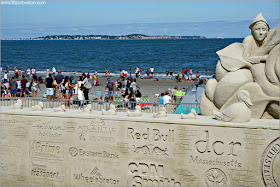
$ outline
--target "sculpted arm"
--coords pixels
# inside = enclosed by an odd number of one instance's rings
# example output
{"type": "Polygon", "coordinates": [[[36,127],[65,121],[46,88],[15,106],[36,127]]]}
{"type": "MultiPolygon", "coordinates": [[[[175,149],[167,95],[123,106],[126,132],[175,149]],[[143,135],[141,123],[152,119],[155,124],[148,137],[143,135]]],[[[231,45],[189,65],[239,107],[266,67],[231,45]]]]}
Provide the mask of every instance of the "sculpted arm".
{"type": "Polygon", "coordinates": [[[255,42],[253,37],[251,36],[246,37],[243,41],[244,50],[243,54],[243,58],[248,62],[252,64],[256,64],[261,62],[262,61],[266,61],[268,56],[269,55],[261,55],[255,56],[251,56],[252,44],[254,42],[255,42]]]}

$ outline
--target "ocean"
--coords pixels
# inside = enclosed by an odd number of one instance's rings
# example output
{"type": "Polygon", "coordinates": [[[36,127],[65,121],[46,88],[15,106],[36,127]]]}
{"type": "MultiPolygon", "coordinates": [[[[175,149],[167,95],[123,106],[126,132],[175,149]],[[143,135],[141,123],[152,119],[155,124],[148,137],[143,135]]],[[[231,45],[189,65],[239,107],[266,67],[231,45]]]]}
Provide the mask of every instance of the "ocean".
{"type": "Polygon", "coordinates": [[[34,67],[38,73],[45,74],[46,68],[50,69],[54,66],[56,70],[60,70],[66,74],[80,74],[81,72],[92,73],[96,70],[100,73],[104,73],[107,66],[112,75],[118,75],[120,69],[125,69],[128,71],[130,67],[134,70],[136,66],[141,67],[142,71],[154,66],[156,75],[161,76],[165,76],[166,69],[173,69],[174,73],[180,72],[184,68],[188,67],[193,69],[193,73],[199,71],[201,75],[207,76],[211,76],[215,74],[214,70],[218,59],[216,52],[222,49],[232,43],[237,42],[242,42],[243,39],[192,39],[170,40],[1,40],[1,64],[4,70],[8,64],[10,70],[13,70],[15,65],[20,69],[25,71],[29,67],[34,67]]]}

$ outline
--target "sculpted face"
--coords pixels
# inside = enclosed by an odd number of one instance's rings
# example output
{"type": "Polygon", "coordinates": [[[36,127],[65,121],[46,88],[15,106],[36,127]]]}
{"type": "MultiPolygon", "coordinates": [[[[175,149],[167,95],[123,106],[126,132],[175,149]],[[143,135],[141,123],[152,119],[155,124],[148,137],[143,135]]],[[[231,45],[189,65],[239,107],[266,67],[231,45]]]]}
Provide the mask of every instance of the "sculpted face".
{"type": "Polygon", "coordinates": [[[267,25],[263,22],[257,22],[252,28],[252,34],[256,41],[257,40],[258,42],[262,42],[266,37],[268,32],[268,28],[267,25]]]}

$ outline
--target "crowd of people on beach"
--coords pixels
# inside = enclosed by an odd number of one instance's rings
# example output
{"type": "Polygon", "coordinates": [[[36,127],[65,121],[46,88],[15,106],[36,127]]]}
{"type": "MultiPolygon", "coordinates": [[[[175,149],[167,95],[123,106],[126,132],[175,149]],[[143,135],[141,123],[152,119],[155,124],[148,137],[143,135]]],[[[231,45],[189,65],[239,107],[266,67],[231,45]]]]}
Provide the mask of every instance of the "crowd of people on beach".
{"type": "MultiPolygon", "coordinates": [[[[61,99],[65,99],[65,105],[69,107],[69,99],[75,97],[80,100],[89,100],[88,95],[91,85],[88,80],[88,76],[84,73],[80,77],[79,75],[77,82],[73,76],[62,76],[60,69],[56,75],[55,67],[53,67],[51,73],[47,68],[45,81],[41,76],[38,77],[34,72],[29,73],[28,68],[26,72],[21,73],[20,74],[15,65],[14,74],[9,79],[8,74],[9,70],[6,71],[2,79],[1,90],[1,96],[3,100],[3,98],[32,96],[33,100],[37,96],[38,90],[42,92],[40,85],[41,84],[45,83],[46,87],[46,91],[44,94],[47,99],[51,102],[54,98],[61,99]],[[28,82],[27,78],[31,78],[28,82]],[[21,80],[18,78],[21,77],[21,80]]],[[[93,77],[95,80],[95,85],[99,85],[97,74],[93,77]]]]}
{"type": "MultiPolygon", "coordinates": [[[[180,82],[184,80],[187,81],[195,81],[200,82],[198,81],[202,78],[198,70],[195,75],[193,72],[192,68],[188,69],[186,66],[186,68],[182,68],[182,72],[177,72],[179,73],[174,74],[173,69],[168,70],[167,68],[166,71],[166,79],[174,80],[172,81],[174,82],[180,82]]],[[[136,67],[134,71],[136,80],[138,78],[139,78],[143,79],[156,77],[155,76],[155,72],[154,71],[155,69],[153,67],[149,68],[146,71],[146,75],[148,76],[145,76],[145,71],[140,68],[142,67],[136,67]]],[[[123,80],[123,82],[126,78],[131,77],[132,77],[132,69],[130,66],[129,70],[129,74],[128,71],[124,69],[120,70],[119,74],[119,78],[123,80]]],[[[107,66],[105,69],[105,72],[109,72],[107,66]]],[[[110,73],[106,73],[107,76],[110,73]]]]}
{"type": "Polygon", "coordinates": [[[188,69],[186,66],[186,68],[182,68],[182,71],[177,73],[178,74],[174,75],[173,69],[168,70],[167,68],[166,71],[166,79],[170,79],[174,81],[172,82],[180,82],[184,80],[187,81],[199,81],[201,79],[199,71],[198,70],[194,76],[192,68],[188,69]]]}
{"type": "MultiPolygon", "coordinates": [[[[89,73],[84,73],[75,80],[73,76],[66,76],[62,75],[60,70],[57,72],[55,67],[46,70],[46,79],[36,75],[35,67],[27,68],[26,71],[20,70],[15,65],[14,69],[13,76],[8,77],[9,71],[9,65],[7,68],[2,79],[1,90],[1,98],[33,96],[31,98],[36,98],[38,91],[42,92],[43,97],[47,98],[48,102],[54,100],[54,98],[59,99],[65,99],[65,105],[69,107],[70,103],[69,100],[74,100],[76,99],[80,101],[85,100],[89,100],[89,91],[92,85],[89,81],[89,79],[93,79],[93,85],[96,86],[100,85],[97,69],[91,77],[89,73]],[[46,91],[43,93],[40,86],[43,82],[46,86],[46,91]]],[[[105,97],[110,101],[114,101],[115,96],[122,97],[122,101],[129,102],[139,102],[142,95],[140,91],[140,87],[136,84],[137,79],[145,79],[145,72],[139,67],[134,68],[134,72],[130,66],[129,71],[124,69],[120,70],[118,81],[113,81],[113,77],[111,75],[107,66],[105,69],[105,75],[110,76],[107,81],[105,88],[106,92],[105,97]],[[134,78],[133,77],[133,72],[135,73],[134,78]]],[[[189,81],[200,81],[200,75],[198,71],[194,77],[191,68],[183,68],[181,72],[174,75],[173,70],[166,70],[166,79],[170,79],[174,82],[189,81]]],[[[159,95],[156,99],[160,104],[164,104],[174,102],[176,89],[171,92],[167,91],[159,95]]],[[[146,70],[147,79],[155,77],[155,69],[151,67],[146,70]]],[[[97,96],[97,100],[101,100],[101,98],[97,96]]],[[[156,78],[157,82],[160,79],[156,78]]],[[[2,72],[2,66],[0,69],[2,72]]]]}
{"type": "Polygon", "coordinates": [[[138,79],[134,78],[126,78],[122,83],[121,79],[116,80],[118,81],[113,82],[113,78],[112,77],[107,79],[106,89],[107,95],[110,99],[110,101],[112,101],[114,100],[114,96],[120,96],[120,93],[122,97],[122,101],[128,102],[131,101],[135,101],[139,102],[142,95],[140,91],[139,92],[140,87],[137,85],[136,80],[138,79]]]}
{"type": "MultiPolygon", "coordinates": [[[[7,66],[7,68],[5,72],[1,81],[1,96],[2,98],[19,97],[24,97],[27,95],[31,95],[33,99],[37,96],[39,89],[41,92],[40,83],[44,82],[43,81],[43,78],[41,76],[37,77],[35,68],[34,67],[30,68],[28,67],[26,71],[24,71],[18,70],[17,66],[14,67],[14,74],[10,79],[8,76],[9,70],[9,66],[7,66]],[[31,77],[30,81],[27,80],[26,77],[31,77]],[[22,77],[20,81],[19,78],[22,77]]],[[[2,73],[2,66],[0,69],[0,73],[2,73]]]]}

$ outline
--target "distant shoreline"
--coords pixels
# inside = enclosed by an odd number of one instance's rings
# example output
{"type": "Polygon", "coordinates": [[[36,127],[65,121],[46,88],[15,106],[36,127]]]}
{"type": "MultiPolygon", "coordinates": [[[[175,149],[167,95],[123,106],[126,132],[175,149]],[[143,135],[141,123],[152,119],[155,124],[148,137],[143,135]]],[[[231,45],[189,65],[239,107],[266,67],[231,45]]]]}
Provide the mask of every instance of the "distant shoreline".
{"type": "Polygon", "coordinates": [[[119,36],[109,35],[51,35],[39,37],[31,38],[8,38],[3,40],[149,40],[168,39],[175,39],[173,40],[180,39],[206,39],[206,37],[204,36],[173,36],[163,35],[155,36],[151,36],[140,34],[132,34],[128,35],[123,35],[119,36]]]}
{"type": "Polygon", "coordinates": [[[190,38],[182,39],[34,39],[30,38],[26,39],[20,39],[14,38],[12,39],[0,39],[2,41],[133,41],[138,40],[142,41],[149,40],[209,40],[213,39],[217,40],[230,39],[244,39],[242,38],[208,38],[194,39],[190,38]]]}

